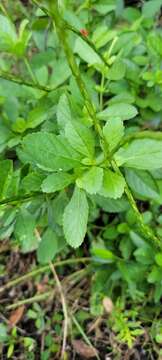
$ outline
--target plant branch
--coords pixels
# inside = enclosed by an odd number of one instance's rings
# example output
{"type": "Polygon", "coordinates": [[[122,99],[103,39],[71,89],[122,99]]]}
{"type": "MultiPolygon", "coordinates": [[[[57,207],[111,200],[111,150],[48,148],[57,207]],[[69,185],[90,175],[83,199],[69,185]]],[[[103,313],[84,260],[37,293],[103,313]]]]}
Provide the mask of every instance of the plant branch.
{"type": "MultiPolygon", "coordinates": [[[[65,22],[62,18],[59,11],[58,2],[56,1],[52,2],[48,0],[49,11],[44,10],[46,14],[50,13],[49,14],[54,22],[58,36],[63,48],[73,75],[77,83],[85,103],[88,112],[94,124],[95,129],[100,139],[101,144],[105,159],[110,157],[108,145],[103,135],[102,129],[100,125],[96,116],[96,112],[91,99],[80,74],[80,71],[76,62],[75,57],[68,43],[67,36],[67,32],[65,26],[65,22]]],[[[154,235],[152,231],[149,227],[145,225],[141,214],[139,211],[135,201],[131,192],[127,184],[126,184],[125,188],[125,192],[129,202],[135,213],[142,232],[152,241],[160,248],[162,247],[160,239],[154,235]]],[[[111,157],[114,171],[120,174],[120,170],[115,163],[111,157]]],[[[36,0],[31,0],[35,3],[39,6],[36,0]]],[[[76,33],[80,36],[80,34],[76,33]]]]}
{"type": "Polygon", "coordinates": [[[143,217],[141,213],[139,211],[135,200],[127,184],[125,186],[125,192],[129,201],[130,204],[132,208],[133,209],[137,219],[137,221],[139,224],[142,232],[144,236],[151,240],[154,245],[158,248],[161,248],[162,250],[162,243],[160,239],[155,235],[150,227],[144,223],[143,217]]]}
{"type": "Polygon", "coordinates": [[[87,36],[83,36],[82,33],[73,26],[72,26],[67,22],[65,22],[65,28],[76,34],[78,36],[91,47],[94,51],[99,57],[104,64],[108,67],[109,67],[109,65],[105,58],[104,57],[97,49],[95,45],[87,36]]]}
{"type": "MultiPolygon", "coordinates": [[[[140,225],[141,233],[146,237],[152,241],[156,247],[162,249],[162,243],[160,239],[155,235],[150,227],[144,223],[143,217],[138,208],[135,200],[126,182],[125,183],[125,193],[127,196],[129,202],[136,216],[137,222],[140,225]]],[[[114,170],[117,173],[122,176],[122,174],[120,170],[117,166],[115,162],[115,160],[112,161],[112,166],[114,170]]]]}
{"type": "Polygon", "coordinates": [[[23,202],[31,199],[35,197],[37,197],[42,195],[44,194],[40,192],[36,192],[32,194],[27,194],[23,196],[16,196],[11,198],[7,198],[2,200],[0,200],[0,206],[3,205],[11,204],[17,202],[15,203],[19,202],[23,202]]]}
{"type": "Polygon", "coordinates": [[[34,82],[31,82],[22,78],[18,77],[13,74],[11,74],[5,71],[0,70],[0,78],[2,78],[2,79],[16,83],[20,85],[23,85],[29,87],[35,88],[39,90],[45,91],[46,92],[50,92],[56,89],[45,86],[39,84],[34,82]]]}
{"type": "Polygon", "coordinates": [[[84,103],[88,113],[91,118],[92,119],[95,130],[98,135],[100,142],[105,158],[107,157],[109,151],[108,148],[107,144],[105,141],[100,123],[97,118],[96,114],[96,110],[94,106],[88,91],[87,90],[84,82],[81,76],[80,71],[80,70],[75,59],[75,57],[71,48],[68,43],[67,36],[67,30],[65,29],[64,22],[61,17],[59,11],[58,5],[57,2],[51,3],[49,0],[50,11],[50,15],[55,25],[59,40],[64,50],[69,66],[76,81],[79,89],[84,100],[84,103]]]}
{"type": "Polygon", "coordinates": [[[27,57],[24,57],[24,63],[31,78],[34,84],[38,85],[39,87],[39,82],[38,82],[36,77],[32,69],[28,59],[27,57]]]}

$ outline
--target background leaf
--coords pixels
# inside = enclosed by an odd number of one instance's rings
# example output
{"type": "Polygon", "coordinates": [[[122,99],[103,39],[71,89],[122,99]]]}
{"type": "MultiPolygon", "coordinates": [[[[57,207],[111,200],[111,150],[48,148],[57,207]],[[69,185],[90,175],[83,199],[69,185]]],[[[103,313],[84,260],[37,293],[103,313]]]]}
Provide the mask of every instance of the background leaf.
{"type": "Polygon", "coordinates": [[[142,198],[148,198],[156,200],[159,196],[158,190],[158,186],[157,186],[155,181],[151,175],[147,171],[131,169],[126,169],[126,177],[128,184],[134,193],[138,196],[142,198]]]}
{"type": "Polygon", "coordinates": [[[116,104],[113,104],[101,112],[97,114],[97,117],[102,120],[107,120],[110,118],[117,117],[124,121],[124,120],[128,120],[135,117],[137,115],[137,111],[135,107],[133,105],[124,103],[120,103],[116,104]]]}
{"type": "Polygon", "coordinates": [[[58,251],[64,246],[65,242],[60,239],[52,229],[48,228],[47,229],[43,235],[41,241],[37,250],[37,258],[39,262],[40,263],[42,264],[49,263],[49,261],[53,260],[58,251]]]}
{"type": "Polygon", "coordinates": [[[32,251],[36,249],[38,246],[39,240],[34,231],[36,228],[36,224],[35,220],[33,216],[27,209],[23,208],[19,211],[19,212],[17,216],[15,228],[15,230],[14,232],[17,239],[19,240],[21,247],[23,253],[27,253],[32,251]]]}

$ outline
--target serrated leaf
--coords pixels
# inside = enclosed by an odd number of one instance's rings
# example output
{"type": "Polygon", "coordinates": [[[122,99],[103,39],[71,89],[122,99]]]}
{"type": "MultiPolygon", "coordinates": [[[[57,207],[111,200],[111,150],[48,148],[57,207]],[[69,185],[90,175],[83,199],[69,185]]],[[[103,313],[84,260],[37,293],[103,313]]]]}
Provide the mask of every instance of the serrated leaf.
{"type": "Polygon", "coordinates": [[[104,170],[103,183],[102,187],[99,193],[102,195],[102,196],[111,198],[116,199],[121,197],[124,191],[125,182],[123,177],[120,175],[108,169],[109,170],[104,170]]]}
{"type": "Polygon", "coordinates": [[[151,199],[158,199],[159,195],[158,188],[155,181],[151,175],[146,171],[140,170],[126,169],[126,177],[128,184],[134,193],[138,196],[138,195],[143,198],[144,197],[151,199]]]}
{"type": "Polygon", "coordinates": [[[80,153],[91,158],[93,157],[94,153],[94,139],[93,134],[89,128],[82,124],[78,121],[71,121],[73,122],[67,124],[65,128],[65,135],[68,141],[72,147],[80,153]]]}
{"type": "MultiPolygon", "coordinates": [[[[61,247],[60,246],[60,239],[52,229],[48,228],[43,235],[41,241],[37,250],[37,258],[39,262],[39,263],[46,264],[44,263],[49,263],[49,261],[53,260],[54,256],[57,254],[61,247]]],[[[62,244],[63,246],[63,243],[62,244]]]]}
{"type": "Polygon", "coordinates": [[[89,193],[92,194],[96,194],[100,189],[102,185],[103,175],[103,169],[98,167],[93,167],[84,173],[81,177],[76,180],[77,186],[84,189],[85,190],[89,193]]]}
{"type": "Polygon", "coordinates": [[[162,167],[162,141],[158,140],[150,139],[137,139],[128,144],[124,147],[119,149],[117,153],[115,154],[115,158],[118,165],[119,166],[131,167],[134,168],[147,170],[156,169],[162,167]]]}
{"type": "Polygon", "coordinates": [[[18,150],[18,154],[22,160],[22,161],[26,163],[30,163],[44,170],[51,171],[57,171],[61,170],[65,171],[71,169],[79,164],[80,157],[76,151],[70,147],[66,139],[60,136],[57,136],[54,134],[46,132],[39,132],[30,134],[25,137],[22,142],[22,149],[18,150]]]}
{"type": "Polygon", "coordinates": [[[50,193],[64,189],[66,187],[73,182],[74,177],[71,175],[67,173],[59,172],[61,173],[55,173],[48,176],[43,182],[41,187],[43,192],[48,193],[50,193]]]}
{"type": "Polygon", "coordinates": [[[64,212],[63,219],[63,228],[66,240],[69,245],[75,248],[79,247],[82,243],[84,239],[86,232],[87,228],[88,216],[88,204],[85,192],[77,187],[75,187],[74,192],[70,201],[66,207],[64,212]]]}
{"type": "Polygon", "coordinates": [[[133,105],[124,103],[119,103],[117,104],[113,104],[101,112],[97,114],[97,118],[101,120],[108,120],[109,118],[118,117],[122,120],[128,120],[135,117],[137,115],[137,111],[135,107],[133,105]]]}
{"type": "Polygon", "coordinates": [[[114,118],[108,120],[106,124],[103,128],[103,133],[109,146],[109,150],[112,151],[120,141],[124,134],[124,130],[123,121],[119,118],[114,117],[114,118]]]}
{"type": "Polygon", "coordinates": [[[18,215],[17,216],[15,228],[14,232],[16,237],[19,241],[21,245],[21,248],[23,253],[27,253],[32,251],[36,249],[38,246],[39,240],[36,236],[34,232],[36,225],[35,220],[33,216],[26,208],[20,210],[18,215]]]}
{"type": "Polygon", "coordinates": [[[4,160],[0,161],[0,199],[2,199],[6,197],[7,191],[11,182],[13,170],[13,165],[11,160],[4,160]]]}

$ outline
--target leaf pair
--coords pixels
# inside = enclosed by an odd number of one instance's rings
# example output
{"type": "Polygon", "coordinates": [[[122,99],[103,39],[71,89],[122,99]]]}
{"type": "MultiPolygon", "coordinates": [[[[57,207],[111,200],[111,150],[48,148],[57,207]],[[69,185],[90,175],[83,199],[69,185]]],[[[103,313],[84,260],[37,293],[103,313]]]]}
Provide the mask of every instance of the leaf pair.
{"type": "Polygon", "coordinates": [[[124,187],[125,183],[124,179],[121,175],[117,174],[112,171],[108,169],[104,169],[99,167],[94,166],[89,170],[82,175],[81,177],[76,180],[78,187],[82,188],[88,192],[90,194],[95,194],[97,193],[105,197],[114,198],[112,199],[120,198],[122,195],[124,191],[124,187]]]}
{"type": "Polygon", "coordinates": [[[74,190],[72,197],[69,203],[65,209],[63,217],[63,228],[66,240],[68,244],[75,248],[80,246],[84,239],[86,233],[88,218],[88,204],[86,194],[82,189],[86,190],[88,193],[93,194],[97,192],[104,197],[108,197],[116,199],[122,195],[124,191],[125,182],[123,177],[115,173],[110,170],[104,170],[98,167],[93,167],[88,171],[80,178],[76,180],[77,185],[74,190]]]}

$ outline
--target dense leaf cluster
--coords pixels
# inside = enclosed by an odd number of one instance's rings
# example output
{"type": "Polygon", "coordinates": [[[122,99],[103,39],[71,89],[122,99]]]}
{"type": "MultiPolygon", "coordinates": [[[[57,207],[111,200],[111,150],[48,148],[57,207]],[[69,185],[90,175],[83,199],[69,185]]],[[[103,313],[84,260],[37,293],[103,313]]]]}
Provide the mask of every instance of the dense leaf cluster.
{"type": "Polygon", "coordinates": [[[60,253],[69,254],[72,247],[77,249],[83,242],[85,237],[93,257],[97,263],[98,269],[95,275],[92,293],[92,312],[98,315],[101,311],[97,308],[98,294],[102,297],[109,292],[109,296],[118,296],[125,290],[125,297],[130,297],[140,302],[148,292],[157,303],[162,296],[161,279],[162,253],[162,219],[158,208],[162,205],[162,134],[161,130],[162,112],[162,72],[161,68],[162,46],[161,20],[159,13],[162,1],[158,0],[144,2],[141,8],[124,7],[123,1],[115,0],[83,1],[61,1],[60,6],[52,5],[50,1],[44,0],[40,2],[33,1],[30,17],[23,8],[22,19],[15,24],[2,6],[0,17],[0,109],[1,113],[0,136],[0,218],[1,225],[0,240],[10,237],[13,246],[17,245],[24,254],[36,250],[38,262],[47,263],[60,253]],[[141,205],[141,214],[135,200],[141,205]]]}

